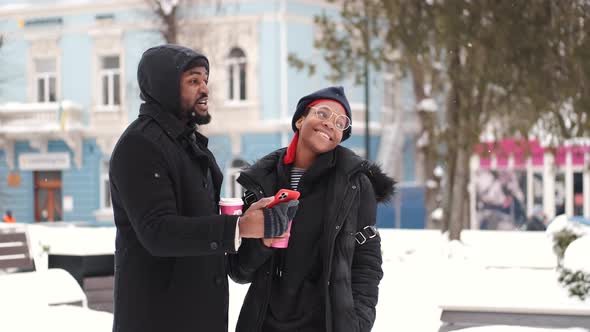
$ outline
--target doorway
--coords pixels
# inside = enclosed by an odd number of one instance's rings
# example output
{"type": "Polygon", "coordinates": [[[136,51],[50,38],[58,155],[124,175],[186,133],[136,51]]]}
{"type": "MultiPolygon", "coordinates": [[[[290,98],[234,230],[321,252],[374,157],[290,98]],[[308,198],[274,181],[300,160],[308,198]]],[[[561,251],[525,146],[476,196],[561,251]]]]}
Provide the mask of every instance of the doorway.
{"type": "Polygon", "coordinates": [[[62,176],[61,171],[35,171],[34,174],[35,222],[59,221],[63,220],[62,207],[62,176]]]}

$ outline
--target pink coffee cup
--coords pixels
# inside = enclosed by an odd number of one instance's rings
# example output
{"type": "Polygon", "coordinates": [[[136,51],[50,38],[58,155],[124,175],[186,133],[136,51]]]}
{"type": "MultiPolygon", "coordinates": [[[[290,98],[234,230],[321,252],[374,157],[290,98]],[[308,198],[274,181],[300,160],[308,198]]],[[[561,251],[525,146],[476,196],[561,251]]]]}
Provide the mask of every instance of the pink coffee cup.
{"type": "Polygon", "coordinates": [[[288,246],[289,239],[290,235],[292,221],[289,221],[288,225],[287,234],[284,238],[277,239],[272,241],[271,246],[271,247],[276,248],[287,248],[288,246]]]}
{"type": "Polygon", "coordinates": [[[242,214],[243,202],[241,198],[221,198],[219,204],[220,209],[220,213],[226,215],[240,215],[242,214]]]}

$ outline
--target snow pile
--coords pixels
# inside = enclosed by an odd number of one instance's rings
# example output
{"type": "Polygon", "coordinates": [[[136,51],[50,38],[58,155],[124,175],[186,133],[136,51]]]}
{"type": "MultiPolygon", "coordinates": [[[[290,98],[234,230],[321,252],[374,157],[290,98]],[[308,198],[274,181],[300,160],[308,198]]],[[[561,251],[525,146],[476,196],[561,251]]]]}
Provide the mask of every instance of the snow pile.
{"type": "Polygon", "coordinates": [[[21,332],[39,331],[54,332],[77,332],[81,331],[90,332],[107,332],[112,330],[113,315],[106,312],[97,311],[76,306],[65,305],[55,306],[34,307],[22,308],[22,310],[13,310],[12,304],[3,306],[2,323],[2,331],[21,332]]]}
{"type": "Polygon", "coordinates": [[[166,15],[170,15],[175,7],[178,6],[178,0],[160,0],[159,3],[160,7],[161,7],[164,14],[166,15]]]}
{"type": "Polygon", "coordinates": [[[572,242],[567,248],[565,252],[563,263],[563,267],[573,271],[582,271],[586,273],[590,273],[590,260],[588,257],[588,253],[590,253],[590,235],[585,235],[572,242]]]}
{"type": "Polygon", "coordinates": [[[511,326],[499,325],[494,325],[490,326],[473,327],[459,330],[462,332],[587,332],[586,329],[579,328],[557,329],[536,328],[530,327],[511,326]]]}
{"type": "Polygon", "coordinates": [[[577,222],[575,218],[571,218],[564,214],[563,214],[554,218],[552,222],[548,226],[546,232],[550,237],[554,237],[558,233],[562,231],[568,231],[580,237],[586,235],[590,235],[590,227],[586,225],[581,222],[577,222]]]}

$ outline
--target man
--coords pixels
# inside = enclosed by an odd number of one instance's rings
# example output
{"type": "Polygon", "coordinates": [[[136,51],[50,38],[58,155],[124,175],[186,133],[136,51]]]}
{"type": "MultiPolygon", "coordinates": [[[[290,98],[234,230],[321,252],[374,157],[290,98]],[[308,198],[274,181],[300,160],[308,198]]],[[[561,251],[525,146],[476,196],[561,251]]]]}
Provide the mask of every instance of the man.
{"type": "Polygon", "coordinates": [[[527,222],[524,228],[528,231],[545,231],[546,229],[545,221],[546,219],[544,214],[543,207],[540,205],[536,205],[533,207],[533,211],[531,216],[527,222]]]}
{"type": "MultiPolygon", "coordinates": [[[[228,285],[226,270],[226,254],[236,252],[240,238],[262,238],[265,230],[262,209],[273,198],[267,198],[252,207],[241,217],[218,215],[218,206],[222,175],[212,153],[207,147],[207,138],[195,131],[195,125],[207,124],[211,118],[207,107],[209,64],[206,57],[191,50],[177,45],[164,45],[149,49],[143,55],[138,67],[138,80],[143,102],[138,117],[122,135],[113,152],[110,165],[110,179],[115,223],[117,228],[115,263],[115,303],[113,331],[131,332],[164,331],[227,331],[228,285]]],[[[281,220],[286,226],[287,220],[281,220]]]]}

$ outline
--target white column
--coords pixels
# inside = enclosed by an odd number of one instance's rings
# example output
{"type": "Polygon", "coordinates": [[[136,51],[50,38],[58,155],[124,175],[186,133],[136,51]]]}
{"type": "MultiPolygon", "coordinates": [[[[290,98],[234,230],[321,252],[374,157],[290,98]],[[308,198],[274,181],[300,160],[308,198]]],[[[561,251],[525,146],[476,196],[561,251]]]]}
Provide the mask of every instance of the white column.
{"type": "Polygon", "coordinates": [[[63,139],[67,146],[72,150],[75,164],[78,170],[82,167],[83,149],[83,139],[81,134],[70,133],[70,134],[65,136],[63,139]]]}
{"type": "Polygon", "coordinates": [[[571,151],[566,151],[565,179],[565,211],[566,215],[570,216],[574,216],[574,206],[573,202],[574,198],[573,189],[574,188],[573,179],[572,155],[571,151]]]}
{"type": "Polygon", "coordinates": [[[470,160],[470,182],[468,188],[470,203],[470,229],[477,229],[477,225],[476,192],[475,182],[477,173],[480,163],[480,159],[478,155],[474,154],[470,160]]]}
{"type": "Polygon", "coordinates": [[[512,154],[508,156],[508,162],[507,166],[509,171],[513,171],[514,170],[514,166],[515,160],[514,162],[514,157],[512,154]]]}
{"type": "Polygon", "coordinates": [[[280,60],[280,99],[280,118],[281,124],[283,120],[288,119],[288,80],[287,76],[288,72],[287,35],[287,28],[286,24],[287,18],[286,14],[287,12],[287,7],[286,0],[279,0],[280,2],[279,16],[280,60]]]}
{"type": "Polygon", "coordinates": [[[232,157],[240,156],[241,152],[241,133],[237,132],[233,132],[229,134],[229,136],[231,145],[231,149],[232,157]]]}
{"type": "Polygon", "coordinates": [[[10,171],[14,170],[15,166],[15,160],[16,156],[15,151],[15,142],[12,140],[6,140],[5,139],[4,144],[5,157],[8,168],[10,171]]]}
{"type": "Polygon", "coordinates": [[[530,156],[526,158],[526,192],[527,190],[526,199],[526,204],[527,216],[531,215],[533,211],[534,201],[533,203],[534,198],[534,194],[533,189],[534,191],[533,182],[533,173],[532,160],[530,156]]]}
{"type": "Polygon", "coordinates": [[[543,189],[544,189],[543,196],[543,203],[545,215],[551,220],[555,217],[555,185],[554,162],[554,156],[547,152],[544,153],[543,168],[543,180],[544,184],[543,189]]]}

